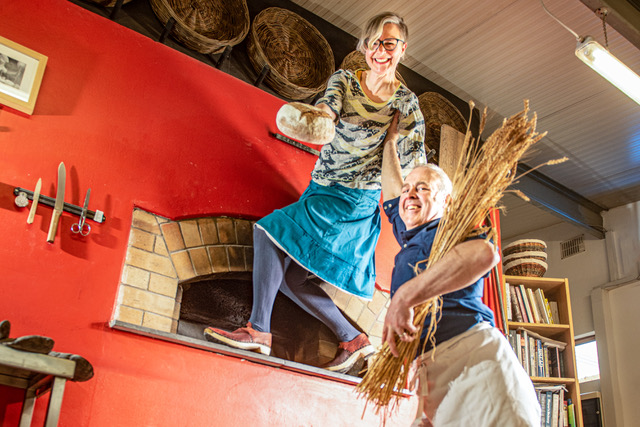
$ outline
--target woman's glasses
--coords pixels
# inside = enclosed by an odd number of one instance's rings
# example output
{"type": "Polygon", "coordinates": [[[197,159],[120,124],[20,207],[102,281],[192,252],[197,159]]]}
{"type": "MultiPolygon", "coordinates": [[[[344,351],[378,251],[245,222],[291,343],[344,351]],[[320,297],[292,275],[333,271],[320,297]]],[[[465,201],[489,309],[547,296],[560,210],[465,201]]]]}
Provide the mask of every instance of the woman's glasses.
{"type": "Polygon", "coordinates": [[[378,49],[381,44],[386,51],[393,51],[397,48],[398,42],[404,43],[404,40],[399,39],[395,38],[389,38],[382,40],[376,40],[370,45],[368,39],[365,40],[365,45],[370,48],[370,50],[374,51],[378,50],[378,49]]]}

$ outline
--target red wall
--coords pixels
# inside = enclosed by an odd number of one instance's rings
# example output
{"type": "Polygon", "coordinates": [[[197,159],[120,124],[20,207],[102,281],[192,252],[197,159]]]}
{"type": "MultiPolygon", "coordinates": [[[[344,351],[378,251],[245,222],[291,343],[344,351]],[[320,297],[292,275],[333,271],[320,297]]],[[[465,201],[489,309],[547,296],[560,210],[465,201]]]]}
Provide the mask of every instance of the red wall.
{"type": "MultiPolygon", "coordinates": [[[[0,35],[49,57],[34,114],[30,117],[3,106],[0,113],[0,318],[12,321],[12,337],[35,334],[53,337],[56,351],[81,354],[93,364],[97,375],[86,383],[67,383],[60,426],[103,426],[376,425],[380,420],[370,408],[361,419],[364,407],[350,385],[266,367],[238,359],[109,329],[125,253],[134,205],[170,218],[209,215],[229,215],[255,219],[295,200],[306,186],[316,157],[267,136],[282,100],[64,0],[1,0],[0,5],[0,35]],[[63,160],[67,169],[66,201],[81,206],[87,188],[91,188],[90,209],[105,211],[106,223],[95,224],[89,237],[77,237],[68,230],[77,218],[64,212],[54,244],[45,242],[52,209],[40,205],[33,225],[25,224],[29,208],[16,208],[12,191],[15,186],[33,188],[38,178],[43,178],[43,194],[54,197],[58,163],[63,160]]],[[[18,390],[0,386],[0,427],[18,424],[21,395],[18,390]]],[[[378,258],[379,281],[386,289],[396,244],[385,225],[378,258]]],[[[403,402],[394,421],[408,426],[415,405],[412,400],[403,402]]],[[[38,402],[35,422],[40,423],[44,416],[45,402],[38,402]]]]}

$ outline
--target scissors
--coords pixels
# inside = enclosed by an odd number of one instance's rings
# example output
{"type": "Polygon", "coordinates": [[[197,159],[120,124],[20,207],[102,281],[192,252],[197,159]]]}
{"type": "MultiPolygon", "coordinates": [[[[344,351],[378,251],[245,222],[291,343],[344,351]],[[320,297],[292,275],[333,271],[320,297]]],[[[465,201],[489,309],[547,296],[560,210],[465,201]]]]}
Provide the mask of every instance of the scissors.
{"type": "Polygon", "coordinates": [[[81,212],[80,219],[78,223],[74,223],[71,227],[71,231],[74,233],[79,234],[83,236],[87,236],[91,230],[91,226],[86,222],[86,217],[90,195],[90,189],[88,189],[86,195],[83,208],[81,212]]]}

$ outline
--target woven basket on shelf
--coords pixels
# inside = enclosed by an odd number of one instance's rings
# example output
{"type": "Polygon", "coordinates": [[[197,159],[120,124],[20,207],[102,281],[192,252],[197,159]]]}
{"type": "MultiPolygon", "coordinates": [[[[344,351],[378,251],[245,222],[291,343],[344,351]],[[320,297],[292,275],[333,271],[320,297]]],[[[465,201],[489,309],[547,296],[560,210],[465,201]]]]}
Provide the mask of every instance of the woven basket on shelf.
{"type": "Polygon", "coordinates": [[[541,251],[546,252],[547,245],[544,241],[535,239],[521,239],[513,242],[503,247],[502,252],[505,257],[512,254],[520,252],[535,251],[541,251]]]}
{"type": "MultiPolygon", "coordinates": [[[[355,50],[348,54],[343,60],[340,66],[341,69],[348,70],[354,72],[358,69],[362,69],[366,70],[370,69],[362,52],[355,50]]],[[[398,70],[396,70],[395,76],[400,82],[406,86],[406,83],[398,70]]]]}
{"type": "Polygon", "coordinates": [[[526,258],[539,259],[537,260],[545,261],[547,260],[547,256],[546,252],[542,251],[525,251],[523,252],[516,252],[509,255],[504,256],[502,260],[503,264],[508,264],[508,263],[519,259],[526,258]]]}
{"type": "Polygon", "coordinates": [[[336,68],[332,51],[327,41],[317,29],[302,17],[286,9],[271,7],[262,11],[254,18],[247,43],[249,59],[256,71],[260,72],[265,64],[270,67],[270,71],[265,78],[266,83],[276,92],[286,98],[293,100],[302,100],[310,97],[325,89],[327,81],[336,68]]]}
{"type": "Polygon", "coordinates": [[[444,124],[448,125],[462,133],[466,133],[467,122],[459,110],[453,104],[440,94],[435,92],[425,92],[418,96],[420,108],[425,120],[425,143],[430,149],[434,149],[436,153],[434,160],[438,164],[440,153],[441,128],[444,124]]]}
{"type": "Polygon", "coordinates": [[[517,276],[534,277],[543,277],[546,272],[547,268],[546,262],[537,259],[529,258],[522,258],[508,263],[504,265],[504,274],[507,275],[517,276]]]}
{"type": "Polygon", "coordinates": [[[246,0],[149,0],[154,12],[164,25],[172,16],[176,21],[171,31],[172,35],[187,47],[204,54],[221,52],[227,46],[233,46],[241,42],[247,35],[250,25],[250,20],[246,0]]]}

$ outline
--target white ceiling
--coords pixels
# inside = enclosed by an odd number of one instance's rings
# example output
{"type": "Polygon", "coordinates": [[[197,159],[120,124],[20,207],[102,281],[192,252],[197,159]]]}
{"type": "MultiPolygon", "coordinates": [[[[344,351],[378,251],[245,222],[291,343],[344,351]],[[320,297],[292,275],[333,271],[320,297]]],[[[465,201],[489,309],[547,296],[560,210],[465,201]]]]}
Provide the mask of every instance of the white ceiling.
{"type": "MultiPolygon", "coordinates": [[[[522,110],[524,98],[530,100],[531,110],[538,114],[538,132],[549,132],[525,161],[531,167],[547,160],[567,156],[569,161],[561,165],[546,167],[540,170],[545,175],[607,209],[640,200],[640,106],[610,84],[575,57],[576,38],[547,14],[538,0],[447,0],[292,0],[297,4],[355,36],[369,17],[381,11],[392,10],[404,17],[410,29],[408,48],[403,64],[462,99],[473,100],[480,109],[487,105],[490,112],[485,137],[499,126],[503,118],[522,110]]],[[[605,46],[605,40],[601,18],[591,10],[599,0],[578,0],[545,0],[545,5],[559,19],[580,36],[590,35],[605,46]]],[[[509,212],[502,220],[503,239],[561,222],[560,218],[511,196],[503,198],[509,212]]],[[[640,40],[640,30],[626,21],[627,27],[617,27],[628,39],[607,24],[609,50],[636,72],[640,74],[640,50],[628,40],[640,40]]],[[[611,9],[607,23],[615,22],[618,9],[611,9]]],[[[626,0],[610,0],[611,4],[626,0]]]]}

